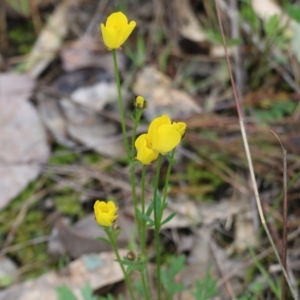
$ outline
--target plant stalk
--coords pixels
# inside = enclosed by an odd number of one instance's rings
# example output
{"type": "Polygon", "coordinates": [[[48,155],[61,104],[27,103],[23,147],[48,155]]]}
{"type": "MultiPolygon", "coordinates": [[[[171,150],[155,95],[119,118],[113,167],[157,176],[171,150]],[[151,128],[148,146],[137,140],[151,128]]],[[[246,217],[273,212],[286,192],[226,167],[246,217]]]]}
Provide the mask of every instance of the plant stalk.
{"type": "Polygon", "coordinates": [[[116,243],[116,239],[113,235],[110,228],[104,227],[104,229],[111,243],[111,245],[116,256],[123,273],[126,285],[128,289],[131,299],[134,300],[136,299],[134,294],[133,289],[130,282],[129,277],[125,270],[124,266],[121,261],[121,259],[116,243]]]}
{"type": "Polygon", "coordinates": [[[157,200],[158,186],[161,166],[162,156],[159,154],[157,162],[157,166],[155,178],[154,189],[153,203],[154,211],[154,227],[155,239],[156,259],[156,263],[157,293],[157,300],[161,300],[161,281],[160,270],[161,262],[160,243],[160,238],[159,234],[160,230],[160,217],[158,214],[158,210],[159,208],[159,213],[161,209],[156,206],[158,205],[157,200]]]}
{"type": "Polygon", "coordinates": [[[117,83],[118,99],[118,103],[120,112],[121,124],[123,137],[125,148],[126,153],[127,157],[127,160],[130,160],[130,155],[129,146],[128,142],[126,129],[125,122],[125,116],[124,112],[122,96],[121,91],[121,86],[119,74],[118,65],[117,61],[116,50],[114,49],[112,50],[113,58],[114,68],[116,83],[117,83]]]}

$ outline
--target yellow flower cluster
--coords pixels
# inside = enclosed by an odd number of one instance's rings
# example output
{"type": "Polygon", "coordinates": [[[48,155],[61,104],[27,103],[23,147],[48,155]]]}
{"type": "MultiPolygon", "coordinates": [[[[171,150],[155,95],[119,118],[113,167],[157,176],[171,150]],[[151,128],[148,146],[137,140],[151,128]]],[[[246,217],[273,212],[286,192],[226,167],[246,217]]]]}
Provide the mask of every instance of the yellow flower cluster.
{"type": "Polygon", "coordinates": [[[166,115],[161,115],[163,116],[157,118],[152,121],[148,129],[148,133],[140,135],[135,142],[135,146],[137,150],[137,154],[136,159],[140,161],[142,164],[147,165],[157,158],[159,154],[165,155],[176,147],[180,142],[185,133],[186,128],[186,124],[183,122],[171,122],[170,118],[166,115]]]}
{"type": "Polygon", "coordinates": [[[111,226],[113,222],[117,219],[118,215],[116,215],[116,213],[118,209],[115,205],[113,201],[108,201],[107,203],[104,201],[97,200],[94,205],[94,211],[97,223],[101,225],[106,227],[111,226]]]}
{"type": "Polygon", "coordinates": [[[129,24],[127,17],[121,12],[117,12],[112,14],[107,18],[106,24],[101,24],[101,30],[103,38],[104,43],[109,50],[116,49],[120,48],[124,43],[132,32],[136,25],[136,21],[131,21],[129,24]]]}

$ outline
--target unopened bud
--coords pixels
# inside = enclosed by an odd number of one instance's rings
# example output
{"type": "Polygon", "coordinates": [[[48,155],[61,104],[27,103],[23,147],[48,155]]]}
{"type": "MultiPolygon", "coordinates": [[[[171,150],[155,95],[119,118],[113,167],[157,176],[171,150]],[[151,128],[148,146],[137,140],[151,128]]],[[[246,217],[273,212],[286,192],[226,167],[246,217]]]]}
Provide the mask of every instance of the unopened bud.
{"type": "Polygon", "coordinates": [[[136,108],[141,110],[146,108],[147,107],[147,103],[145,99],[141,96],[137,96],[135,100],[134,105],[136,108]]]}
{"type": "Polygon", "coordinates": [[[134,252],[130,251],[126,254],[128,255],[126,256],[129,261],[135,261],[136,259],[136,254],[134,252]]]}
{"type": "Polygon", "coordinates": [[[113,232],[114,231],[117,232],[115,231],[120,231],[120,226],[116,223],[114,223],[111,228],[113,232]]]}

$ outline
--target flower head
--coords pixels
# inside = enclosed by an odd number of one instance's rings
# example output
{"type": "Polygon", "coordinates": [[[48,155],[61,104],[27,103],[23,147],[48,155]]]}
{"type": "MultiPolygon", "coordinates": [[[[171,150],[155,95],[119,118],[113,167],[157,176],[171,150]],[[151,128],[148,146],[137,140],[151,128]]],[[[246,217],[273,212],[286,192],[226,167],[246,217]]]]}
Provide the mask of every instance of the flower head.
{"type": "Polygon", "coordinates": [[[127,17],[121,12],[117,12],[112,14],[107,18],[106,24],[101,24],[101,30],[103,38],[104,43],[107,47],[107,48],[111,50],[113,49],[117,49],[121,47],[127,39],[135,27],[137,22],[133,21],[132,20],[129,24],[127,17]]]}
{"type": "Polygon", "coordinates": [[[163,115],[157,118],[152,121],[149,127],[148,132],[148,138],[152,148],[154,152],[164,155],[174,149],[180,142],[183,135],[185,131],[186,126],[184,122],[176,123],[171,123],[170,119],[167,115],[163,115]]]}
{"type": "Polygon", "coordinates": [[[116,213],[118,209],[115,205],[113,201],[108,201],[107,203],[104,201],[97,200],[94,205],[94,211],[97,223],[101,225],[106,227],[111,226],[113,222],[117,219],[118,215],[116,215],[116,213]]]}
{"type": "Polygon", "coordinates": [[[148,165],[159,156],[159,155],[152,150],[148,140],[148,135],[146,134],[142,134],[137,138],[135,142],[135,146],[137,150],[137,154],[136,159],[140,161],[143,165],[148,165]]]}
{"type": "Polygon", "coordinates": [[[158,153],[164,155],[171,151],[179,144],[185,133],[186,128],[186,124],[183,122],[171,122],[170,118],[166,115],[161,115],[163,116],[154,119],[151,123],[148,129],[148,133],[140,135],[135,142],[135,146],[137,150],[137,154],[136,159],[140,161],[142,164],[147,165],[149,164],[158,157],[158,153]]]}

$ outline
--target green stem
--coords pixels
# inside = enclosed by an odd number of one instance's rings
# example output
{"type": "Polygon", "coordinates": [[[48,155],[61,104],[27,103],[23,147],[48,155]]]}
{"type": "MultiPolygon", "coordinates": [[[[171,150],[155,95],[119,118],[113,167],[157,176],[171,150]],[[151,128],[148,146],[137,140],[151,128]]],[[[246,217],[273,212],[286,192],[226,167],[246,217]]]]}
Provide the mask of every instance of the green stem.
{"type": "MultiPolygon", "coordinates": [[[[144,270],[144,274],[146,281],[147,285],[146,283],[145,289],[146,299],[151,299],[151,291],[149,285],[150,283],[149,276],[147,268],[146,249],[146,223],[142,218],[141,223],[141,228],[142,226],[141,233],[141,252],[146,261],[144,270]]],[[[146,166],[142,166],[142,186],[141,205],[141,210],[144,215],[145,213],[145,180],[146,170],[146,166]]]]}
{"type": "Polygon", "coordinates": [[[135,115],[135,121],[132,135],[131,148],[131,158],[133,161],[135,151],[135,147],[136,133],[139,122],[142,115],[142,110],[137,109],[135,115]]]}
{"type": "Polygon", "coordinates": [[[138,214],[138,202],[136,192],[135,172],[135,163],[132,163],[130,167],[130,177],[132,193],[132,197],[134,209],[136,223],[137,225],[138,234],[140,242],[141,240],[141,222],[140,218],[138,214]]]}
{"type": "MultiPolygon", "coordinates": [[[[147,263],[145,249],[145,240],[146,230],[145,221],[141,219],[138,214],[138,207],[136,191],[135,175],[134,168],[134,163],[133,163],[130,170],[130,177],[132,189],[133,201],[135,213],[135,217],[137,224],[142,256],[142,259],[145,259],[145,263],[143,266],[143,271],[141,272],[143,288],[146,300],[151,300],[150,295],[149,280],[147,269],[147,263]]],[[[135,115],[135,119],[131,143],[131,156],[130,158],[132,162],[134,160],[135,146],[136,133],[139,122],[142,115],[142,110],[136,108],[135,115]]],[[[145,183],[142,183],[142,212],[145,213],[145,183]]],[[[142,177],[145,178],[145,167],[143,167],[143,173],[142,177]]],[[[142,181],[146,181],[143,178],[142,181]]]]}
{"type": "Polygon", "coordinates": [[[137,225],[139,240],[142,241],[142,222],[138,214],[138,201],[136,191],[135,170],[135,163],[133,162],[134,154],[134,146],[136,134],[137,127],[142,114],[142,111],[138,110],[136,110],[135,119],[132,137],[131,144],[132,147],[130,157],[131,161],[130,170],[130,177],[132,193],[133,205],[134,206],[135,218],[137,225]]]}
{"type": "Polygon", "coordinates": [[[122,264],[121,259],[116,243],[116,238],[112,233],[110,228],[108,227],[104,227],[104,229],[111,243],[111,245],[113,249],[118,261],[123,273],[126,285],[129,291],[131,299],[134,300],[136,299],[134,295],[132,285],[131,287],[131,282],[129,279],[129,277],[125,270],[123,263],[122,264]]]}
{"type": "MultiPolygon", "coordinates": [[[[144,215],[145,213],[145,180],[146,168],[143,164],[142,171],[142,187],[141,204],[141,210],[144,215]]],[[[146,223],[143,219],[142,221],[142,232],[141,249],[143,254],[145,254],[146,244],[146,223]]]]}
{"type": "Polygon", "coordinates": [[[150,300],[151,299],[150,294],[149,284],[147,268],[147,261],[144,265],[144,268],[141,274],[142,276],[142,283],[145,295],[145,299],[148,300],[150,300]]]}
{"type": "Polygon", "coordinates": [[[157,201],[158,185],[159,181],[162,157],[160,154],[158,157],[157,164],[157,168],[155,177],[154,190],[153,202],[154,210],[154,227],[155,239],[156,259],[156,267],[157,287],[157,300],[161,300],[161,289],[160,270],[161,261],[160,244],[159,234],[160,228],[160,218],[159,214],[160,214],[161,207],[157,208],[157,201]]]}
{"type": "Polygon", "coordinates": [[[114,68],[115,76],[117,85],[118,95],[118,101],[120,113],[121,123],[123,137],[127,159],[130,160],[130,155],[129,146],[128,142],[126,129],[125,124],[125,116],[124,112],[122,96],[121,91],[121,87],[119,73],[117,59],[116,55],[116,51],[114,48],[112,51],[113,56],[114,68]]]}
{"type": "Polygon", "coordinates": [[[169,179],[171,171],[173,165],[175,152],[176,148],[174,148],[171,153],[171,157],[170,158],[168,167],[165,182],[163,195],[162,204],[162,208],[163,208],[161,212],[160,219],[160,224],[162,220],[163,211],[166,203],[168,191],[169,179]]]}

